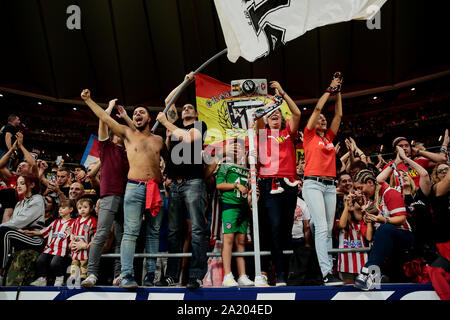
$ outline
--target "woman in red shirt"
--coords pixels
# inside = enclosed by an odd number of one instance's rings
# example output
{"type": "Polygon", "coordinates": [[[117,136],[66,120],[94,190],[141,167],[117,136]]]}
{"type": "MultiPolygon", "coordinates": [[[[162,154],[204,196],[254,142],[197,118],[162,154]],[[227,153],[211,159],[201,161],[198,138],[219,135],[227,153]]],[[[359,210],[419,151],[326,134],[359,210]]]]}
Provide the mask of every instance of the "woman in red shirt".
{"type": "MultiPolygon", "coordinates": [[[[257,121],[259,148],[259,183],[260,196],[257,207],[261,209],[260,213],[262,226],[261,231],[261,246],[265,246],[264,240],[270,241],[272,261],[275,268],[277,279],[276,286],[286,286],[286,274],[288,266],[287,257],[283,257],[282,249],[290,249],[292,241],[292,228],[297,199],[297,188],[295,184],[296,174],[296,156],[294,142],[297,135],[301,113],[294,101],[287,95],[278,82],[274,81],[270,84],[277,95],[281,95],[287,104],[293,116],[287,122],[279,109],[267,117],[267,125],[262,118],[257,121]],[[275,180],[279,187],[275,191],[273,187],[275,180]],[[265,233],[263,228],[267,228],[265,233]]],[[[267,285],[265,277],[262,284],[256,281],[254,285],[267,285]]],[[[267,259],[262,261],[267,264],[267,259]]]]}
{"type": "Polygon", "coordinates": [[[332,81],[329,87],[319,100],[305,128],[303,138],[303,144],[305,152],[305,165],[304,174],[303,195],[310,211],[314,227],[315,246],[325,285],[336,285],[344,283],[332,274],[332,268],[333,266],[332,257],[327,251],[332,248],[332,232],[334,221],[336,205],[336,169],[335,148],[332,142],[338,131],[342,117],[342,100],[340,91],[342,83],[342,77],[340,73],[335,73],[332,81]],[[330,127],[327,130],[327,121],[325,117],[322,113],[322,110],[329,97],[336,92],[335,114],[330,127]]]}

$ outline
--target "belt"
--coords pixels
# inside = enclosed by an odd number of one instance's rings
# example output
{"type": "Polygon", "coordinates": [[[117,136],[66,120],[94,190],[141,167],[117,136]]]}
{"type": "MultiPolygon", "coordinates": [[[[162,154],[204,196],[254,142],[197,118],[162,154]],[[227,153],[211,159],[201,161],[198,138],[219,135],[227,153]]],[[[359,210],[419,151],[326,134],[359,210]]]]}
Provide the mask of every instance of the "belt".
{"type": "Polygon", "coordinates": [[[305,179],[303,180],[313,180],[322,183],[326,185],[332,185],[336,186],[337,184],[336,180],[332,179],[327,179],[315,176],[307,176],[303,178],[305,179]]]}
{"type": "Polygon", "coordinates": [[[128,179],[128,182],[134,184],[141,185],[145,185],[148,183],[145,181],[141,181],[128,179]]]}

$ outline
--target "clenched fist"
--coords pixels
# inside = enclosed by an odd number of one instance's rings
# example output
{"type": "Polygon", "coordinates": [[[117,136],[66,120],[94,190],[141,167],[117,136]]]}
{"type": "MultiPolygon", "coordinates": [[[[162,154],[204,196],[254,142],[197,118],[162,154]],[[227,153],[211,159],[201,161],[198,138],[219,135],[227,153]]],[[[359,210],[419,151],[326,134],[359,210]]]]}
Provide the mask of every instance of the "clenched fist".
{"type": "Polygon", "coordinates": [[[90,93],[89,89],[84,89],[81,94],[81,98],[86,101],[86,100],[90,99],[90,93]]]}

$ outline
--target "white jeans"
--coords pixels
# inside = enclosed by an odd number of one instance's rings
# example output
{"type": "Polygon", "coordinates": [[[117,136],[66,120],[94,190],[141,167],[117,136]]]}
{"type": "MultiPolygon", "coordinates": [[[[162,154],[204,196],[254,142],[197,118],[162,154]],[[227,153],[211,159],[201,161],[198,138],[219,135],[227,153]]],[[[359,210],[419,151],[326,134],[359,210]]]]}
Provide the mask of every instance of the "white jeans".
{"type": "Polygon", "coordinates": [[[321,270],[324,277],[332,271],[333,264],[332,255],[328,254],[328,250],[332,248],[332,232],[334,223],[336,206],[336,186],[332,185],[326,185],[320,182],[312,180],[304,180],[302,192],[305,201],[311,214],[312,222],[314,225],[314,237],[316,252],[321,270]]]}

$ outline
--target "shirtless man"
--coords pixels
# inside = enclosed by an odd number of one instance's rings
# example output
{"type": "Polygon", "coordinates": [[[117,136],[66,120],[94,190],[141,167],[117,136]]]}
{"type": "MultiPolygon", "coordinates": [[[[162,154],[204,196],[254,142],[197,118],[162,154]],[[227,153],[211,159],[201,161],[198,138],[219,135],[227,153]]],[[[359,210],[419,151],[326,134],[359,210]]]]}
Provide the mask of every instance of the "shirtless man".
{"type": "Polygon", "coordinates": [[[81,94],[82,98],[99,119],[103,121],[112,131],[116,135],[122,138],[124,142],[130,167],[128,174],[128,181],[126,187],[124,199],[124,231],[121,246],[121,270],[122,280],[120,286],[126,288],[136,288],[138,285],[134,278],[133,262],[136,244],[136,240],[139,234],[143,216],[144,210],[149,209],[152,217],[156,216],[160,210],[162,202],[158,187],[158,183],[161,179],[160,162],[160,155],[166,158],[168,153],[164,143],[162,137],[152,134],[150,130],[150,115],[148,110],[144,107],[140,106],[135,108],[132,117],[134,128],[119,124],[99,106],[91,99],[89,90],[85,89],[81,94]]]}

